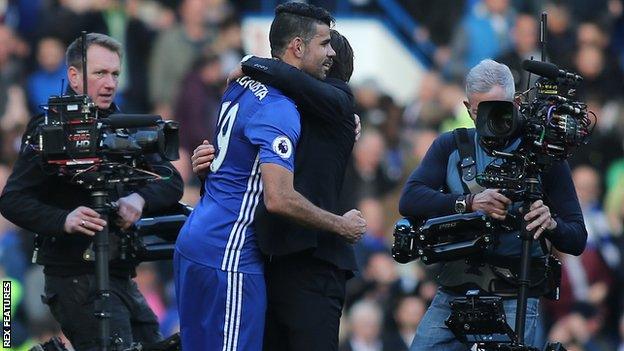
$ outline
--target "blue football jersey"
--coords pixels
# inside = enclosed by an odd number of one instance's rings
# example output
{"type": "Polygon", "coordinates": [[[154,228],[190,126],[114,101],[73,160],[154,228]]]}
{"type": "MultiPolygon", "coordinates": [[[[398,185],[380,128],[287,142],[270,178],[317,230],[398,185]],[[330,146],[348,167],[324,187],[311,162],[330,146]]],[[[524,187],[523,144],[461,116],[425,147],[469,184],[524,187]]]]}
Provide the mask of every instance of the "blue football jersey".
{"type": "Polygon", "coordinates": [[[260,163],[275,163],[293,172],[295,149],[300,133],[300,117],[293,102],[278,90],[244,76],[231,83],[224,95],[216,130],[216,136],[213,142],[217,151],[204,185],[206,191],[200,202],[191,214],[181,230],[176,245],[178,252],[187,258],[201,264],[230,272],[263,273],[263,260],[256,243],[253,221],[256,207],[262,199],[262,188],[260,163]]]}

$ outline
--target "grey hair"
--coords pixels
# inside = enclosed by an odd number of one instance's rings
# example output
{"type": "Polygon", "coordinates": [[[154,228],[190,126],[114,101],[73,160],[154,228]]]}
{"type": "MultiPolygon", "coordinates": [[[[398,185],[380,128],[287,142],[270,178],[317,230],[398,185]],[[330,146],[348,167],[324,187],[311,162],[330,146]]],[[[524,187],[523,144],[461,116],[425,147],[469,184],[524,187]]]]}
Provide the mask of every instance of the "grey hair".
{"type": "Polygon", "coordinates": [[[496,86],[500,86],[504,89],[505,95],[505,99],[509,101],[513,101],[515,92],[514,79],[509,67],[490,59],[485,59],[471,69],[466,76],[466,92],[467,96],[477,93],[486,93],[496,86]]]}
{"type": "Polygon", "coordinates": [[[354,320],[359,320],[364,316],[368,314],[372,316],[378,323],[382,323],[383,314],[382,310],[376,302],[366,300],[362,300],[354,304],[351,308],[349,314],[349,319],[353,321],[354,320]]]}
{"type": "MultiPolygon", "coordinates": [[[[88,50],[91,45],[98,45],[118,54],[121,61],[123,53],[122,45],[115,39],[107,35],[99,33],[88,33],[86,36],[86,50],[88,50]]],[[[82,36],[80,36],[70,44],[66,51],[66,63],[68,67],[72,66],[80,70],[82,70],[81,60],[82,62],[82,36]]]]}

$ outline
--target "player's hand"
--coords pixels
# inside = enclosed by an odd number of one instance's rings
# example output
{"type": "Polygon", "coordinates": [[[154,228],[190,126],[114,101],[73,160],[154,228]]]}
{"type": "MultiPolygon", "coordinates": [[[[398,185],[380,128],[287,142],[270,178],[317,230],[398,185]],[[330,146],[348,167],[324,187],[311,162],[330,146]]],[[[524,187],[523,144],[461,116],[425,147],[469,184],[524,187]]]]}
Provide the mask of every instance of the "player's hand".
{"type": "Polygon", "coordinates": [[[347,241],[353,244],[360,240],[363,235],[367,229],[367,225],[366,221],[362,216],[361,212],[353,208],[342,216],[343,220],[342,230],[339,234],[347,241]]]}
{"type": "Polygon", "coordinates": [[[359,116],[360,115],[354,114],[355,128],[355,141],[357,142],[359,139],[361,135],[361,120],[359,116]]]}
{"type": "Polygon", "coordinates": [[[227,78],[227,83],[228,85],[233,81],[239,78],[244,76],[244,72],[242,71],[242,67],[240,63],[239,65],[230,72],[227,78]]]}
{"type": "Polygon", "coordinates": [[[92,236],[97,232],[102,231],[106,225],[106,221],[100,218],[99,213],[92,209],[84,206],[80,206],[68,214],[65,220],[64,227],[64,232],[71,234],[83,234],[92,236]]]}
{"type": "Polygon", "coordinates": [[[505,220],[508,206],[512,204],[511,200],[500,193],[498,189],[487,189],[475,195],[472,204],[472,211],[481,211],[493,218],[499,220],[505,220]]]}
{"type": "Polygon", "coordinates": [[[523,217],[528,223],[526,229],[529,231],[536,230],[534,235],[534,239],[538,239],[545,230],[554,230],[557,226],[557,222],[552,218],[549,207],[544,204],[542,200],[537,200],[531,204],[530,211],[523,217]]]}
{"type": "Polygon", "coordinates": [[[201,178],[205,177],[212,162],[215,156],[215,150],[214,146],[210,144],[207,140],[203,140],[205,141],[195,149],[191,158],[192,164],[192,169],[195,174],[201,178]]]}
{"type": "Polygon", "coordinates": [[[117,213],[119,217],[116,221],[116,224],[123,230],[127,229],[138,220],[140,219],[145,204],[145,200],[138,193],[133,193],[125,197],[120,198],[116,202],[118,206],[117,213]]]}

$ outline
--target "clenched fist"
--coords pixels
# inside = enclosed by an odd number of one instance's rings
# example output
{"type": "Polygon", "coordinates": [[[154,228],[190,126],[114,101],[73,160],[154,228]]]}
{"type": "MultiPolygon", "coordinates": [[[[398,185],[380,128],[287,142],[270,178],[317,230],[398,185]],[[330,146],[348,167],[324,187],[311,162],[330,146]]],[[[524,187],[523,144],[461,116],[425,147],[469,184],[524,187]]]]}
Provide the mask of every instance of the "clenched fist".
{"type": "Polygon", "coordinates": [[[204,140],[202,144],[195,149],[191,158],[193,172],[198,176],[202,178],[206,176],[211,163],[215,156],[215,150],[214,146],[210,144],[207,140],[204,140]]]}
{"type": "Polygon", "coordinates": [[[343,221],[342,225],[342,229],[339,234],[347,241],[353,244],[360,240],[362,236],[367,230],[367,224],[360,211],[353,209],[345,213],[342,217],[343,221]]]}

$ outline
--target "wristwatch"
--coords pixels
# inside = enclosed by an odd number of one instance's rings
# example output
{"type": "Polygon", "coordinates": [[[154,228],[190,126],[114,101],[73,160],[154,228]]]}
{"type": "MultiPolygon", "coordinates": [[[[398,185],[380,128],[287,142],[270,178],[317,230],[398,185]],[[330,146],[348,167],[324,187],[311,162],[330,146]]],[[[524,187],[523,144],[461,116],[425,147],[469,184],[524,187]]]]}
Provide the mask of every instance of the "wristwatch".
{"type": "Polygon", "coordinates": [[[463,196],[459,196],[455,202],[455,204],[454,208],[456,213],[461,214],[465,213],[466,211],[466,197],[462,195],[463,196]]]}

